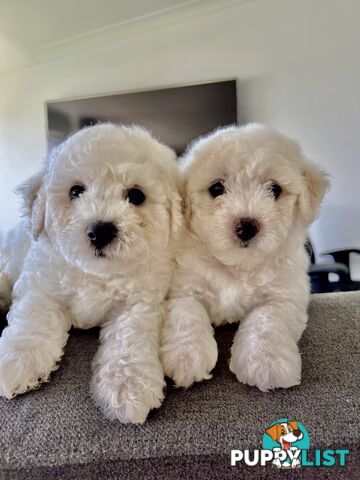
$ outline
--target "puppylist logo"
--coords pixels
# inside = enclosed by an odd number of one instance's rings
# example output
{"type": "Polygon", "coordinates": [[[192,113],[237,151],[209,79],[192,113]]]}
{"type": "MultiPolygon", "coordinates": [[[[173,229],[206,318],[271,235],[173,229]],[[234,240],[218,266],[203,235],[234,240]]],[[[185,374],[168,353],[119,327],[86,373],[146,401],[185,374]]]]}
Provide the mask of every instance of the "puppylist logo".
{"type": "Polygon", "coordinates": [[[251,466],[264,466],[271,465],[280,469],[284,469],[306,467],[330,467],[335,466],[345,467],[347,455],[351,452],[347,449],[310,450],[310,437],[306,428],[299,422],[294,419],[282,418],[272,423],[266,428],[263,436],[262,449],[254,450],[231,450],[231,466],[236,466],[242,463],[251,466]]]}

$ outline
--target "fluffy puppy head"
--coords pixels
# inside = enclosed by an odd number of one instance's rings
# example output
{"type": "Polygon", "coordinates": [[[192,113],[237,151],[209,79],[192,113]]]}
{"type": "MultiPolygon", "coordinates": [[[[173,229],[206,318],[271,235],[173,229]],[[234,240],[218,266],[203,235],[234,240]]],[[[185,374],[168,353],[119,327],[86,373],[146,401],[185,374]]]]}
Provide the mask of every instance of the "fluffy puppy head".
{"type": "Polygon", "coordinates": [[[107,273],[121,270],[136,263],[146,263],[150,255],[160,254],[167,250],[170,240],[179,234],[181,227],[181,201],[177,190],[178,184],[174,151],[154,139],[150,134],[140,127],[129,127],[104,124],[81,130],[55,149],[48,158],[43,170],[19,188],[23,198],[25,215],[29,220],[30,229],[35,239],[44,232],[68,262],[92,273],[107,273]]]}
{"type": "Polygon", "coordinates": [[[253,265],[280,252],[282,248],[294,232],[304,232],[315,217],[328,184],[326,176],[320,169],[305,159],[299,146],[296,142],[263,125],[251,124],[243,127],[230,127],[218,130],[211,134],[196,141],[182,160],[181,165],[185,180],[186,218],[190,231],[204,243],[208,251],[225,265],[231,266],[242,265],[253,265]]]}

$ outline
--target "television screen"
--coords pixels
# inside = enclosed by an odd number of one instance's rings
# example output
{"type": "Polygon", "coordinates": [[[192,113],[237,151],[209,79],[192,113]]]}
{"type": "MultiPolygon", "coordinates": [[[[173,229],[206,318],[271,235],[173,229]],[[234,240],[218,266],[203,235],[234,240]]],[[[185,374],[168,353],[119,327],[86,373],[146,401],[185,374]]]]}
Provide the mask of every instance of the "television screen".
{"type": "Polygon", "coordinates": [[[236,80],[225,81],[138,92],[115,94],[49,102],[46,104],[48,125],[48,145],[49,149],[66,139],[70,134],[86,126],[109,121],[114,123],[142,125],[148,129],[161,141],[170,146],[179,154],[183,153],[189,143],[200,135],[207,133],[220,126],[237,123],[236,80]]]}

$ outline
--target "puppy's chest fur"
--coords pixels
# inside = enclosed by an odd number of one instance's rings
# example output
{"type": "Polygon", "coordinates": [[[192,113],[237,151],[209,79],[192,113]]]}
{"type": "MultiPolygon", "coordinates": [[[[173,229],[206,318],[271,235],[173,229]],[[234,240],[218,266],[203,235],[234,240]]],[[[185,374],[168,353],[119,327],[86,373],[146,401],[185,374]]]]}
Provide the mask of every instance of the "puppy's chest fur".
{"type": "Polygon", "coordinates": [[[79,275],[75,280],[73,277],[71,283],[65,274],[62,283],[62,288],[68,300],[68,305],[72,319],[73,326],[77,328],[91,328],[104,322],[114,303],[121,304],[123,301],[123,295],[121,295],[121,285],[112,285],[108,282],[102,281],[92,277],[79,275]]]}
{"type": "Polygon", "coordinates": [[[202,303],[207,310],[212,323],[216,326],[226,323],[238,322],[245,317],[247,313],[257,306],[263,303],[268,299],[271,286],[276,278],[275,272],[250,272],[229,270],[225,267],[218,266],[219,264],[213,265],[206,262],[199,261],[195,277],[192,270],[186,268],[187,274],[183,271],[184,276],[180,275],[180,285],[186,286],[185,291],[192,296],[193,295],[202,303]]]}
{"type": "MultiPolygon", "coordinates": [[[[67,305],[72,319],[72,325],[77,328],[90,328],[101,325],[110,318],[118,314],[138,302],[153,302],[158,300],[147,284],[146,278],[142,277],[141,285],[134,281],[134,279],[127,276],[116,276],[112,278],[103,279],[78,271],[70,270],[61,277],[60,283],[62,292],[65,296],[67,305]]],[[[159,303],[161,301],[160,293],[165,294],[159,290],[159,303]]]]}
{"type": "Polygon", "coordinates": [[[211,321],[216,326],[225,323],[239,322],[246,314],[266,297],[264,288],[259,287],[255,285],[254,279],[250,279],[248,275],[243,274],[236,278],[231,278],[227,275],[222,275],[217,272],[215,276],[211,274],[212,278],[205,279],[206,287],[201,293],[202,301],[206,307],[209,313],[211,321]]]}

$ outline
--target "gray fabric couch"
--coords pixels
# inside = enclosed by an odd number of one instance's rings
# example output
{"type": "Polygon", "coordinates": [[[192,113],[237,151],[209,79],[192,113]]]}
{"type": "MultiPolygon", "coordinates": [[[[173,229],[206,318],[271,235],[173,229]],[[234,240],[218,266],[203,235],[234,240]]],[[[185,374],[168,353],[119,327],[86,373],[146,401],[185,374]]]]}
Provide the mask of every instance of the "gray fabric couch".
{"type": "Polygon", "coordinates": [[[342,294],[313,295],[309,309],[309,324],[300,344],[303,361],[303,377],[301,385],[287,390],[263,393],[254,388],[239,384],[228,369],[229,350],[236,326],[220,327],[216,334],[220,349],[220,357],[212,380],[198,384],[187,390],[174,389],[169,382],[166,398],[161,409],[152,412],[144,426],[132,426],[108,421],[95,407],[89,395],[89,383],[91,372],[91,360],[96,350],[98,331],[73,331],[59,370],[52,375],[51,382],[40,389],[9,401],[0,398],[0,480],[43,479],[191,479],[261,479],[275,478],[360,479],[360,369],[359,354],[360,292],[342,294]],[[303,423],[310,433],[311,447],[318,449],[350,448],[351,453],[345,468],[304,468],[279,472],[273,467],[230,467],[230,449],[259,449],[266,425],[282,417],[292,417],[303,423]]]}

